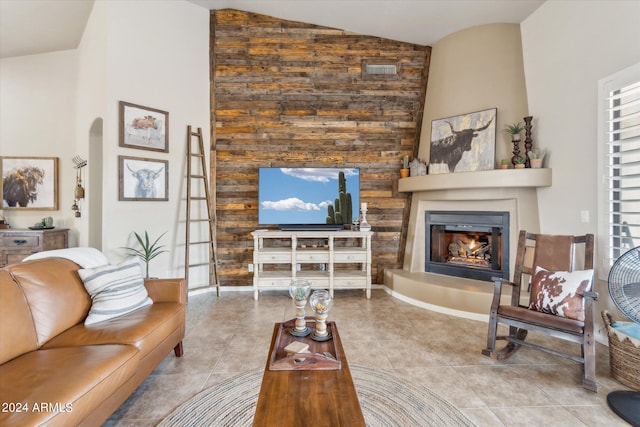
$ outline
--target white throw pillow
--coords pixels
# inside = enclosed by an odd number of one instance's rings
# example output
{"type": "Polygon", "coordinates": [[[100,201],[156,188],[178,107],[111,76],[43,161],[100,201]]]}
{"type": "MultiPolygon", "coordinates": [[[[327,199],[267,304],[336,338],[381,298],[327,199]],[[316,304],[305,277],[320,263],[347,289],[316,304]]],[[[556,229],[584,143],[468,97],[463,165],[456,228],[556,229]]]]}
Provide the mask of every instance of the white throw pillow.
{"type": "Polygon", "coordinates": [[[30,255],[23,259],[23,262],[38,259],[53,257],[59,257],[68,259],[74,262],[84,268],[91,268],[108,265],[109,262],[105,255],[97,249],[89,247],[75,247],[73,248],[68,248],[51,250],[39,252],[30,255]]]}
{"type": "Polygon", "coordinates": [[[145,287],[140,265],[135,257],[131,257],[119,264],[77,270],[83,281],[84,285],[92,300],[92,305],[89,313],[84,323],[88,325],[107,320],[129,313],[139,308],[152,304],[145,287]]]}

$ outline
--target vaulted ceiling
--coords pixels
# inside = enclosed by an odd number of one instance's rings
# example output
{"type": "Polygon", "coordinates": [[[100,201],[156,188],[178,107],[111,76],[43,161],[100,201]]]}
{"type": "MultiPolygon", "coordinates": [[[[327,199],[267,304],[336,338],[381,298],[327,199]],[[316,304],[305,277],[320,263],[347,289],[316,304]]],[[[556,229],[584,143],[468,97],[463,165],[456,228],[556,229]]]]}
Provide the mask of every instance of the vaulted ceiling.
{"type": "MultiPolygon", "coordinates": [[[[184,0],[208,9],[232,8],[264,14],[290,20],[303,22],[423,45],[431,45],[447,35],[462,29],[478,25],[501,22],[506,23],[520,23],[541,5],[545,0],[312,0],[184,0]]],[[[0,57],[3,58],[77,48],[95,0],[0,0],[0,57]]]]}

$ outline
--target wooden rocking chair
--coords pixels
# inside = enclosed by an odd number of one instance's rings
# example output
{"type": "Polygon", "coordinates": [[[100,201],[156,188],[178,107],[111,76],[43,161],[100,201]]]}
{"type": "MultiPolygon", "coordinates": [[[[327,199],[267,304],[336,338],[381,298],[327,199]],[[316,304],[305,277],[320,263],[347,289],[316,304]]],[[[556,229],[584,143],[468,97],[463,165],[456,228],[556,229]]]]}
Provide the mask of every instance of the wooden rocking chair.
{"type": "Polygon", "coordinates": [[[494,279],[495,286],[488,328],[487,348],[481,350],[484,355],[500,360],[508,358],[523,345],[576,361],[583,365],[583,387],[597,393],[595,370],[595,351],[593,309],[593,301],[599,297],[593,290],[593,261],[594,237],[591,233],[583,236],[557,236],[528,233],[522,230],[519,235],[513,282],[500,278],[494,279]],[[534,331],[553,337],[570,341],[581,345],[581,357],[524,341],[528,331],[534,331]],[[531,293],[529,306],[520,305],[522,286],[527,286],[527,282],[523,282],[523,275],[531,276],[531,293]],[[512,292],[509,305],[500,305],[502,285],[510,285],[512,292]],[[574,266],[575,253],[579,246],[584,248],[584,258],[583,265],[574,266]],[[497,336],[498,323],[509,325],[509,334],[505,336],[497,336]],[[496,350],[496,340],[506,340],[508,344],[502,349],[496,350]],[[562,295],[558,295],[558,289],[564,285],[562,295]],[[566,274],[559,272],[572,272],[566,274]]]}

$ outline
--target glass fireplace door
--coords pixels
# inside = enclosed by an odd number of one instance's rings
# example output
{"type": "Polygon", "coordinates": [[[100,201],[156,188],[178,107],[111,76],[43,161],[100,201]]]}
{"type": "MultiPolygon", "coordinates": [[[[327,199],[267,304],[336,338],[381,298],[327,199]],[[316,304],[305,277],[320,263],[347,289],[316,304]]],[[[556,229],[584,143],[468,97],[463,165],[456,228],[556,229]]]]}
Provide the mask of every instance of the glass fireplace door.
{"type": "Polygon", "coordinates": [[[481,280],[491,281],[492,277],[509,277],[508,264],[509,246],[509,212],[480,212],[426,211],[426,253],[425,271],[481,280]]]}

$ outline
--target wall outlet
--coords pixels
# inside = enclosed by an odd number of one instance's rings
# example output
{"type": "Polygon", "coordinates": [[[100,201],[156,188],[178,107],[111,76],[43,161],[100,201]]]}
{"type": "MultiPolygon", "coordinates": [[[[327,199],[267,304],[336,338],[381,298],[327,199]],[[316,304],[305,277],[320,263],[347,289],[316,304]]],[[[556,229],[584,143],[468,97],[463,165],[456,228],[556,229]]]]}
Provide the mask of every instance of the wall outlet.
{"type": "Polygon", "coordinates": [[[587,210],[582,210],[581,213],[581,221],[584,223],[589,223],[590,219],[589,211],[587,210]]]}
{"type": "Polygon", "coordinates": [[[248,272],[253,272],[254,270],[254,265],[252,264],[248,264],[248,272]]]}

